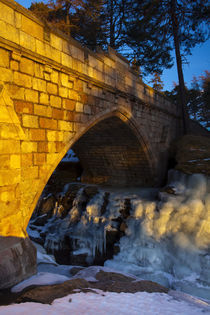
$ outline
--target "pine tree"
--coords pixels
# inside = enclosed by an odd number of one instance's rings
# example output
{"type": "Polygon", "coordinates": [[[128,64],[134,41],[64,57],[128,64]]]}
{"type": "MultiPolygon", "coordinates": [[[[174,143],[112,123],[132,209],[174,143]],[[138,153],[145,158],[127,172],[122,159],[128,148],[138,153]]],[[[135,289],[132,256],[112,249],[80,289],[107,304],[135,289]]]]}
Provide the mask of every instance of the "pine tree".
{"type": "Polygon", "coordinates": [[[158,91],[162,91],[164,86],[163,81],[162,81],[160,76],[156,71],[153,75],[153,77],[150,81],[149,83],[152,83],[152,87],[156,90],[158,91]]]}
{"type": "Polygon", "coordinates": [[[79,40],[80,42],[88,47],[93,50],[96,50],[99,45],[101,48],[106,47],[107,43],[106,34],[105,24],[104,22],[105,16],[103,12],[103,0],[86,0],[82,7],[75,13],[74,18],[77,28],[73,30],[72,35],[75,39],[79,40]]]}
{"type": "Polygon", "coordinates": [[[29,10],[33,12],[35,15],[43,20],[48,20],[49,16],[50,9],[47,4],[46,4],[43,2],[33,2],[30,7],[29,10]]]}
{"type": "Polygon", "coordinates": [[[173,47],[175,50],[178,76],[179,80],[179,90],[180,102],[182,110],[183,123],[184,131],[186,131],[186,123],[187,119],[186,102],[184,79],[182,70],[183,56],[190,54],[192,48],[196,45],[205,41],[209,36],[209,30],[208,26],[209,18],[209,9],[208,0],[198,0],[194,1],[190,0],[134,0],[135,4],[135,14],[133,22],[128,28],[127,39],[129,44],[135,48],[140,50],[139,61],[141,64],[144,54],[148,60],[149,66],[159,61],[159,68],[169,67],[171,64],[170,52],[173,47]],[[145,33],[146,46],[144,50],[139,48],[138,46],[143,43],[144,33],[145,33]]]}

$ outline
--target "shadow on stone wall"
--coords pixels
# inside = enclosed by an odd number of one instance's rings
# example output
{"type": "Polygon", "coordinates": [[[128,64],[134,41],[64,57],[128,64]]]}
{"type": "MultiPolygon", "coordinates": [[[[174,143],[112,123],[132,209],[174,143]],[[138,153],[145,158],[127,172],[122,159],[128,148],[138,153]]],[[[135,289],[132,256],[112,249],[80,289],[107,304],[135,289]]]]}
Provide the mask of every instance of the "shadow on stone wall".
{"type": "Polygon", "coordinates": [[[9,237],[4,237],[0,236],[0,289],[8,288],[36,273],[36,250],[29,238],[9,237]]]}

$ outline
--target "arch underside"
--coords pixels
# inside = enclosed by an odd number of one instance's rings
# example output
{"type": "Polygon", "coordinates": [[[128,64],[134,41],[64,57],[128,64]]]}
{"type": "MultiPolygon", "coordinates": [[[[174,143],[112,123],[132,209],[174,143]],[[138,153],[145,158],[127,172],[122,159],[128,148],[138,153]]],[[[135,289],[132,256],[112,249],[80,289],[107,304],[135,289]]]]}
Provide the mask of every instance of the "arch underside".
{"type": "Polygon", "coordinates": [[[129,125],[114,115],[113,117],[107,118],[99,122],[82,135],[72,147],[72,148],[80,160],[84,170],[82,177],[82,181],[87,183],[127,186],[137,185],[146,186],[152,185],[154,180],[152,174],[150,162],[146,153],[145,148],[139,140],[129,125]]]}

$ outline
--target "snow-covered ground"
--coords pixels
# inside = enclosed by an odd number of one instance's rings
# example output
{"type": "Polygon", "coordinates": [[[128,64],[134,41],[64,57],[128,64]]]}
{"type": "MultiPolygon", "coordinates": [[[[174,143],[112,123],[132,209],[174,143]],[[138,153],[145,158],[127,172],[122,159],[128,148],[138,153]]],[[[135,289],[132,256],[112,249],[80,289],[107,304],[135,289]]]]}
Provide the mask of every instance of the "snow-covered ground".
{"type": "MultiPolygon", "coordinates": [[[[30,302],[5,306],[0,306],[0,314],[3,315],[37,315],[60,314],[58,315],[71,314],[77,315],[86,314],[94,315],[121,314],[132,315],[136,314],[147,315],[159,314],[164,315],[171,314],[188,315],[210,314],[210,304],[206,301],[193,297],[187,294],[171,290],[168,294],[162,293],[149,293],[145,292],[129,293],[104,292],[97,289],[91,290],[95,292],[80,292],[73,294],[54,300],[52,305],[30,302]]],[[[38,268],[39,272],[34,276],[13,287],[13,292],[17,292],[33,284],[42,285],[47,284],[60,283],[71,278],[85,278],[83,279],[94,281],[96,273],[100,270],[107,272],[112,270],[106,267],[96,266],[92,266],[81,271],[73,277],[58,274],[58,268],[66,270],[66,274],[70,275],[69,271],[73,266],[61,266],[57,265],[53,258],[45,253],[45,250],[39,245],[37,245],[38,253],[38,268]],[[42,272],[46,266],[52,272],[42,272]]]]}
{"type": "Polygon", "coordinates": [[[140,314],[150,315],[159,314],[164,315],[179,314],[188,315],[210,314],[210,308],[204,303],[198,301],[193,303],[192,303],[180,298],[175,298],[171,295],[160,293],[154,293],[138,292],[133,294],[129,293],[124,293],[104,292],[100,290],[95,290],[96,293],[89,292],[85,293],[76,293],[56,300],[50,305],[35,303],[23,303],[0,307],[0,314],[5,315],[37,315],[60,314],[58,315],[70,314],[79,315],[86,314],[94,315],[121,314],[129,315],[140,314]]]}

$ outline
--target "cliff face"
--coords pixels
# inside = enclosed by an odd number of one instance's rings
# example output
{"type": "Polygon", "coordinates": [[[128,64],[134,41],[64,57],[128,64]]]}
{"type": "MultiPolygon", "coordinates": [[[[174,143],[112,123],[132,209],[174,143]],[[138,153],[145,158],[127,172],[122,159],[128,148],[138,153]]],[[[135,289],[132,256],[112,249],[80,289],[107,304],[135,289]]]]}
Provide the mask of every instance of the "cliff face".
{"type": "Polygon", "coordinates": [[[177,163],[175,167],[178,170],[187,174],[200,173],[210,176],[210,137],[206,136],[185,135],[173,144],[172,149],[172,154],[171,154],[177,163]]]}

